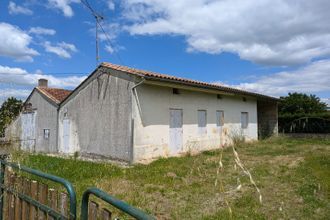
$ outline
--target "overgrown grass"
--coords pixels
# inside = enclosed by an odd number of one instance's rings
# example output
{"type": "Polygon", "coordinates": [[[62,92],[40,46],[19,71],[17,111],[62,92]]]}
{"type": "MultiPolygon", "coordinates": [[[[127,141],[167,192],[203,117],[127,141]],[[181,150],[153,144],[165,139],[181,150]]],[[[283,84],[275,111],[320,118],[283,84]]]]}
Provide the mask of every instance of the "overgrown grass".
{"type": "Polygon", "coordinates": [[[330,219],[330,139],[293,139],[280,137],[249,144],[240,144],[236,148],[241,160],[251,173],[263,196],[263,203],[259,204],[258,195],[247,177],[239,169],[235,169],[234,156],[230,148],[224,150],[222,162],[224,167],[221,177],[224,183],[225,193],[214,185],[220,154],[220,150],[205,152],[195,156],[189,156],[177,158],[160,159],[148,165],[139,165],[129,168],[123,168],[107,163],[96,163],[71,159],[66,159],[39,155],[13,154],[13,160],[30,167],[65,178],[72,182],[76,189],[79,198],[87,187],[96,186],[119,198],[156,216],[160,219],[227,219],[231,217],[235,219],[330,219]],[[229,202],[233,214],[230,215],[225,199],[229,202]],[[239,180],[242,185],[241,190],[236,190],[239,180]]]}

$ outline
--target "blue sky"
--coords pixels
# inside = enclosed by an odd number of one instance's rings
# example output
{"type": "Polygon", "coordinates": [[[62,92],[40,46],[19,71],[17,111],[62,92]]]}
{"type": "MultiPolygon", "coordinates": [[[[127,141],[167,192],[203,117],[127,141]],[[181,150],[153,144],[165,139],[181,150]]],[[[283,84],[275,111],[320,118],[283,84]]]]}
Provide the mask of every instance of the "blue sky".
{"type": "MultiPolygon", "coordinates": [[[[107,41],[105,35],[100,31],[100,62],[104,61],[213,83],[220,83],[274,96],[279,96],[295,91],[316,94],[325,99],[330,97],[330,27],[327,22],[330,18],[330,2],[322,0],[311,1],[303,0],[296,4],[291,1],[223,0],[171,0],[167,1],[155,0],[127,0],[121,1],[107,0],[89,1],[90,5],[105,18],[102,24],[111,42],[107,41]]],[[[79,0],[40,0],[5,1],[0,2],[0,79],[0,101],[11,95],[24,99],[36,84],[38,78],[43,77],[48,78],[51,86],[57,87],[74,88],[96,67],[95,54],[95,37],[94,20],[89,11],[79,0]]]]}

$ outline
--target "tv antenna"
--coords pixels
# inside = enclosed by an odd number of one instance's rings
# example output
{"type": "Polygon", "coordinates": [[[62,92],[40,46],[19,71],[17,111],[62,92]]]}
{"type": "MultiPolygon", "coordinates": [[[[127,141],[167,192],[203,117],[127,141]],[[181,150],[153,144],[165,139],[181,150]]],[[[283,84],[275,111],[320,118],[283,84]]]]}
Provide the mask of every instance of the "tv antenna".
{"type": "Polygon", "coordinates": [[[99,36],[98,32],[99,30],[99,26],[103,29],[100,23],[104,18],[104,17],[95,11],[91,6],[88,1],[89,0],[81,0],[81,3],[87,8],[88,8],[92,15],[95,19],[95,37],[96,43],[95,41],[96,49],[96,66],[98,66],[100,58],[99,53],[99,36]]]}
{"type": "MultiPolygon", "coordinates": [[[[98,66],[100,58],[99,53],[99,33],[98,35],[99,30],[101,30],[105,37],[105,39],[109,45],[113,48],[114,48],[113,43],[112,45],[111,39],[108,34],[103,27],[101,21],[104,20],[104,17],[95,11],[91,6],[88,1],[89,0],[80,0],[83,5],[87,8],[95,19],[95,25],[96,43],[96,66],[98,66]]],[[[119,53],[114,52],[114,54],[117,58],[121,64],[125,64],[124,63],[119,53]]]]}

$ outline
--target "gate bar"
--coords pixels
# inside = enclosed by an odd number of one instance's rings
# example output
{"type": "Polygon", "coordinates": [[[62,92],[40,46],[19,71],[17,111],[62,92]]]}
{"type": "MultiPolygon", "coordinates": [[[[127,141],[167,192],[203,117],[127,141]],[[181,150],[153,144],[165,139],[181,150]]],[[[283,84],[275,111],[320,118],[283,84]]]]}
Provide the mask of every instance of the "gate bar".
{"type": "MultiPolygon", "coordinates": [[[[33,169],[29,168],[30,167],[21,166],[17,164],[5,161],[1,159],[0,160],[0,167],[1,165],[0,172],[0,184],[4,185],[4,178],[5,166],[9,166],[13,168],[27,172],[32,174],[58,183],[64,186],[66,189],[69,195],[70,201],[70,214],[69,219],[75,220],[76,218],[76,193],[74,189],[72,184],[68,181],[62,178],[33,169]]],[[[0,220],[2,220],[3,208],[3,190],[1,186],[0,195],[0,220]]]]}
{"type": "Polygon", "coordinates": [[[155,220],[155,218],[143,212],[142,210],[135,208],[124,202],[115,198],[115,197],[111,196],[105,192],[97,188],[93,187],[91,187],[86,190],[83,194],[81,208],[81,220],[87,220],[88,218],[88,205],[90,193],[101,199],[105,201],[111,205],[126,213],[135,218],[139,220],[155,220]]]}

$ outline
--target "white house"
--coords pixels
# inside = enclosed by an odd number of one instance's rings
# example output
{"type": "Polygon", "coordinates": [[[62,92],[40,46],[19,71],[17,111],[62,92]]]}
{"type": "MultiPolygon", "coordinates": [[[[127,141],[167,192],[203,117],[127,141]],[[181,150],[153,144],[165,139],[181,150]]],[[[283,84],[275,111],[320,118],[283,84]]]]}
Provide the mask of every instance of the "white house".
{"type": "Polygon", "coordinates": [[[186,153],[214,149],[230,143],[233,137],[243,137],[247,140],[256,140],[261,136],[266,136],[277,133],[277,103],[278,99],[264,95],[229,87],[170,76],[108,63],[103,63],[68,96],[59,104],[58,127],[58,152],[66,154],[77,152],[82,156],[88,157],[121,160],[133,163],[147,161],[160,157],[175,156],[186,153]]]}

